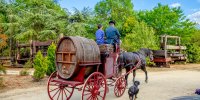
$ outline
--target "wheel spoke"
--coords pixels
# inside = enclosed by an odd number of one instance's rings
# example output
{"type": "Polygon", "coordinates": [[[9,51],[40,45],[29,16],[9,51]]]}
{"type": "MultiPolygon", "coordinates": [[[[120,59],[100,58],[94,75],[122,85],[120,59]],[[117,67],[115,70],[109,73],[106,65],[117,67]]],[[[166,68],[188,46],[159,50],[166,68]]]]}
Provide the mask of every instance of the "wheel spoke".
{"type": "Polygon", "coordinates": [[[102,91],[98,91],[100,92],[104,92],[104,90],[100,90],[102,91]]]}
{"type": "Polygon", "coordinates": [[[91,95],[87,98],[87,100],[91,100],[89,99],[93,96],[91,95]]]}
{"type": "Polygon", "coordinates": [[[86,87],[88,90],[89,92],[90,89],[87,85],[86,87]]]}
{"type": "Polygon", "coordinates": [[[93,97],[93,100],[97,99],[94,97],[93,97]]]}
{"type": "Polygon", "coordinates": [[[84,95],[88,95],[92,93],[86,93],[88,94],[84,94],[84,95]]]}
{"type": "Polygon", "coordinates": [[[63,89],[64,93],[67,99],[67,92],[66,94],[65,89],[63,89]]]}
{"type": "Polygon", "coordinates": [[[60,95],[61,91],[61,89],[58,95],[57,100],[59,100],[60,95]]]}
{"type": "Polygon", "coordinates": [[[54,98],[54,96],[60,91],[58,90],[53,96],[52,98],[54,98]]]}
{"type": "Polygon", "coordinates": [[[101,96],[99,97],[103,98],[103,95],[102,97],[99,93],[98,96],[101,96]]]}
{"type": "Polygon", "coordinates": [[[98,100],[97,96],[95,96],[94,99],[97,100],[98,100]]]}
{"type": "Polygon", "coordinates": [[[52,86],[60,86],[60,84],[56,83],[54,84],[49,84],[52,86]]]}
{"type": "Polygon", "coordinates": [[[66,91],[70,93],[70,91],[68,89],[64,88],[66,91]]]}
{"type": "Polygon", "coordinates": [[[62,100],[64,100],[63,95],[63,88],[62,91],[62,100]]]}
{"type": "Polygon", "coordinates": [[[50,92],[54,91],[60,88],[58,87],[54,89],[48,92],[50,92]]]}
{"type": "Polygon", "coordinates": [[[90,90],[88,91],[91,91],[93,87],[90,85],[85,86],[90,90]],[[91,87],[92,87],[92,88],[91,89],[91,87]]]}

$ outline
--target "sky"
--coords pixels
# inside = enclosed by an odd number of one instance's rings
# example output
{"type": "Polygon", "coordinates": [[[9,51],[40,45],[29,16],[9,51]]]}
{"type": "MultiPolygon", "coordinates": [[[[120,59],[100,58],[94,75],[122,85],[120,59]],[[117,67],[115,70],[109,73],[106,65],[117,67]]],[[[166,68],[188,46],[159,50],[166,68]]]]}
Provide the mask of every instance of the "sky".
{"type": "MultiPolygon", "coordinates": [[[[166,5],[166,4],[170,6],[171,7],[181,7],[186,17],[190,19],[192,21],[197,22],[200,26],[200,0],[132,0],[132,2],[134,6],[133,10],[150,10],[154,8],[159,3],[166,5]]],[[[62,8],[66,8],[71,12],[72,12],[74,7],[80,10],[81,10],[85,7],[88,7],[94,9],[95,4],[102,0],[59,0],[59,4],[60,4],[62,8]]]]}

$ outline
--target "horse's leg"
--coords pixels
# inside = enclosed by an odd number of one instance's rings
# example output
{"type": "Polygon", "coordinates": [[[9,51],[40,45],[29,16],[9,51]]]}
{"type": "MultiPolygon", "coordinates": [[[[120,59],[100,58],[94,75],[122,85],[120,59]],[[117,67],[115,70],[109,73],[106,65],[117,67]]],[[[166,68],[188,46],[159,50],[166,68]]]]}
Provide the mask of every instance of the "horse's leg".
{"type": "Polygon", "coordinates": [[[148,76],[145,64],[144,66],[141,67],[141,68],[145,73],[145,82],[148,83],[148,76]]]}
{"type": "Polygon", "coordinates": [[[137,69],[133,70],[133,84],[135,82],[136,70],[137,69]]]}
{"type": "MultiPolygon", "coordinates": [[[[128,86],[128,76],[130,74],[128,74],[124,76],[126,77],[125,78],[127,86],[128,86]]],[[[126,67],[126,73],[128,73],[130,69],[129,67],[126,67]]]]}

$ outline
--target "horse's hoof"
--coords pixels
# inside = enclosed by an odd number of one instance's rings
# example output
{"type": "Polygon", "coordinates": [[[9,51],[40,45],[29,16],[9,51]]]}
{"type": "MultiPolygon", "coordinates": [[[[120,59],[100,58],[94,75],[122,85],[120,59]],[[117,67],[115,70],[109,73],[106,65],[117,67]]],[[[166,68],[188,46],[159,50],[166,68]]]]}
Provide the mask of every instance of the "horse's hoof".
{"type": "Polygon", "coordinates": [[[148,80],[145,80],[146,83],[148,83],[148,80]]]}

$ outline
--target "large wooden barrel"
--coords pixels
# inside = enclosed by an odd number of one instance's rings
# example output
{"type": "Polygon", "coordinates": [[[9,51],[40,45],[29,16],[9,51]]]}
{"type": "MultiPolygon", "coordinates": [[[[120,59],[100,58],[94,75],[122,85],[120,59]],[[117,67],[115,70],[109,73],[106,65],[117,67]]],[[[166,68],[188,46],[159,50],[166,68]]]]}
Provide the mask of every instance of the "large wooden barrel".
{"type": "MultiPolygon", "coordinates": [[[[71,36],[67,37],[65,37],[61,38],[57,45],[56,52],[56,64],[58,73],[61,77],[65,79],[69,79],[79,74],[78,71],[79,73],[80,68],[79,64],[87,63],[91,63],[100,62],[100,53],[99,48],[95,41],[90,39],[85,38],[76,36],[73,37],[71,36]]],[[[90,71],[89,67],[87,67],[85,72],[90,71]]]]}

